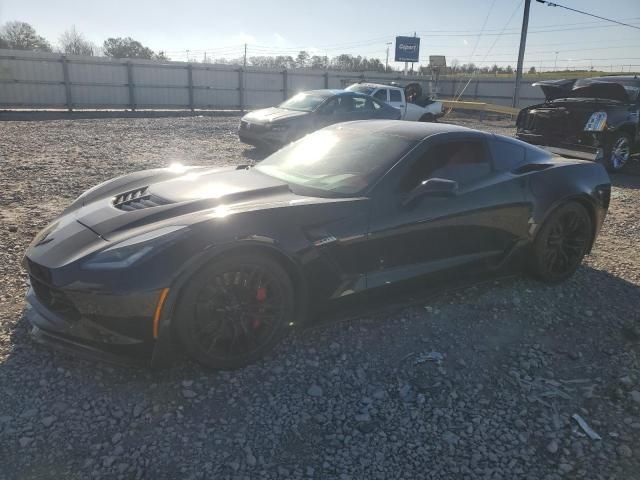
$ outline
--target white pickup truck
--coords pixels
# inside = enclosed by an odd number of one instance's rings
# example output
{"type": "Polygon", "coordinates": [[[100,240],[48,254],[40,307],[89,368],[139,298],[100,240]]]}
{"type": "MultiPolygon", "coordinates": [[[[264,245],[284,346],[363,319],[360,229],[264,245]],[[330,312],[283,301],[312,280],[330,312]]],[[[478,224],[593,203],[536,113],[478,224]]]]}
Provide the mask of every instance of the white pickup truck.
{"type": "Polygon", "coordinates": [[[431,122],[443,115],[442,103],[438,101],[428,98],[422,100],[418,99],[411,102],[407,101],[404,88],[396,86],[372,83],[356,83],[347,87],[346,90],[353,91],[371,96],[388,104],[401,111],[401,119],[409,121],[420,121],[431,122]]]}

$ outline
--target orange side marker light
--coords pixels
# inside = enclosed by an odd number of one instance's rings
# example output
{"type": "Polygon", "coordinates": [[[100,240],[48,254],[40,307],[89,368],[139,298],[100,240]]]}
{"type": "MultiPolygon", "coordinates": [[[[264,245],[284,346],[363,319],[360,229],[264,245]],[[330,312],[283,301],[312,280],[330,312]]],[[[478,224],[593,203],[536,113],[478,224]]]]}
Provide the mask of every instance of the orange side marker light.
{"type": "Polygon", "coordinates": [[[158,338],[159,327],[159,323],[163,307],[167,296],[169,292],[169,288],[163,288],[160,293],[157,305],[155,311],[153,319],[153,335],[154,339],[158,338]]]}

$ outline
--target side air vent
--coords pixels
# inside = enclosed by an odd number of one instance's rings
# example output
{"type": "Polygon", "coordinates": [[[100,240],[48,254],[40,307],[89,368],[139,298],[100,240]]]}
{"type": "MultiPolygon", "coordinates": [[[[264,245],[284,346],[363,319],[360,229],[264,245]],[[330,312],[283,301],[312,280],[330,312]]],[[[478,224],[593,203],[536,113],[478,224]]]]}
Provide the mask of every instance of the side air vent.
{"type": "Polygon", "coordinates": [[[528,163],[530,164],[525,164],[513,170],[513,173],[517,175],[544,170],[553,166],[553,164],[545,163],[528,163]]]}
{"type": "Polygon", "coordinates": [[[144,187],[119,194],[114,198],[113,203],[114,207],[124,211],[130,211],[154,207],[169,204],[170,202],[157,196],[153,195],[148,192],[148,187],[144,187]]]}

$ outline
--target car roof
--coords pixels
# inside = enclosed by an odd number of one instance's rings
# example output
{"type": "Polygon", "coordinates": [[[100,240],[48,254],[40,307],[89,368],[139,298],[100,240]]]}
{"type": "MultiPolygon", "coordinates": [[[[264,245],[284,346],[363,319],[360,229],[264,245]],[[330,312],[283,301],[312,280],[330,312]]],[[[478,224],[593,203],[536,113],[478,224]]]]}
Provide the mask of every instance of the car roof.
{"type": "Polygon", "coordinates": [[[327,128],[340,128],[353,130],[355,132],[384,134],[404,137],[411,141],[420,141],[435,134],[459,132],[460,133],[485,133],[470,128],[444,123],[420,122],[416,122],[397,120],[361,120],[336,124],[327,128]]]}
{"type": "Polygon", "coordinates": [[[391,85],[375,83],[367,82],[363,82],[361,83],[353,84],[366,87],[372,88],[403,89],[397,85],[391,85]]]}
{"type": "Polygon", "coordinates": [[[360,93],[351,91],[347,91],[338,89],[320,89],[302,92],[301,93],[307,94],[311,94],[328,97],[335,96],[344,96],[342,95],[354,96],[369,97],[370,96],[360,93]]]}
{"type": "Polygon", "coordinates": [[[608,81],[623,80],[627,81],[634,80],[640,82],[640,77],[637,76],[639,75],[609,75],[611,76],[589,77],[585,79],[588,80],[595,80],[608,81]]]}

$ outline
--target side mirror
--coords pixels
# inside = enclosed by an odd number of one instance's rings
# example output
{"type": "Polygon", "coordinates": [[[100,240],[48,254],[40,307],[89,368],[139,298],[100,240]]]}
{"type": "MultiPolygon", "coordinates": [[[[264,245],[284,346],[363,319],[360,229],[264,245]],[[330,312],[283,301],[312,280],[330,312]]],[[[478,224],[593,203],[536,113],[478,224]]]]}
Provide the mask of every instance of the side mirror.
{"type": "Polygon", "coordinates": [[[444,197],[448,197],[455,196],[458,191],[458,184],[456,181],[439,178],[432,178],[422,182],[407,194],[402,203],[403,206],[409,206],[419,199],[425,196],[444,197]]]}

